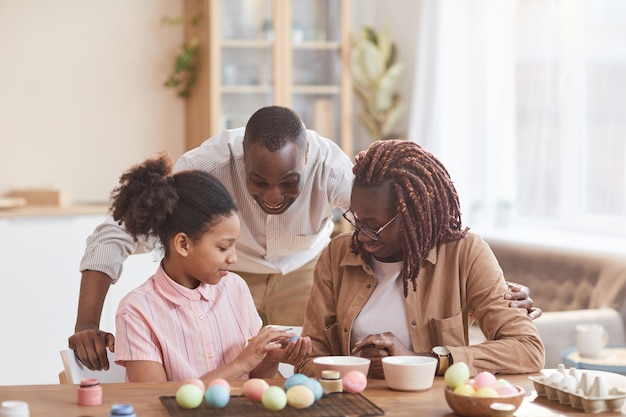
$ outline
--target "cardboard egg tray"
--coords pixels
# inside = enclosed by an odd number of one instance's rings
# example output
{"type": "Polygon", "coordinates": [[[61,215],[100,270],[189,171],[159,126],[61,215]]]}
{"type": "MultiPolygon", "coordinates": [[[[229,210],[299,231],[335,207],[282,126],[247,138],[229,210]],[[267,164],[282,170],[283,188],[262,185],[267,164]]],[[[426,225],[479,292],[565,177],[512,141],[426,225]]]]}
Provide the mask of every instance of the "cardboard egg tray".
{"type": "Polygon", "coordinates": [[[602,376],[596,376],[591,387],[587,382],[581,383],[582,379],[592,375],[571,367],[569,373],[565,371],[562,365],[559,365],[557,372],[573,376],[578,384],[574,391],[568,390],[554,386],[550,381],[548,376],[531,376],[528,378],[532,381],[538,396],[546,397],[548,400],[557,401],[561,404],[565,405],[569,405],[573,408],[582,410],[586,413],[616,412],[620,412],[626,398],[626,392],[614,387],[607,388],[605,394],[598,395],[599,388],[603,382],[599,380],[602,376]]]}

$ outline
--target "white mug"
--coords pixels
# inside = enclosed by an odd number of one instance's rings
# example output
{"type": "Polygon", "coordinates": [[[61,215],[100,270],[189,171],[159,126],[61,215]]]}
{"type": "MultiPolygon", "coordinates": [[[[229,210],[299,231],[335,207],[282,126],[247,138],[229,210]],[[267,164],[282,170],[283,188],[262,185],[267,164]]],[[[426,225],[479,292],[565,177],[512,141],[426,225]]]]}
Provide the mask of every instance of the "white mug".
{"type": "Polygon", "coordinates": [[[576,347],[581,357],[596,358],[599,356],[602,350],[606,345],[608,341],[608,333],[602,325],[598,324],[580,324],[575,327],[576,335],[576,347]]]}

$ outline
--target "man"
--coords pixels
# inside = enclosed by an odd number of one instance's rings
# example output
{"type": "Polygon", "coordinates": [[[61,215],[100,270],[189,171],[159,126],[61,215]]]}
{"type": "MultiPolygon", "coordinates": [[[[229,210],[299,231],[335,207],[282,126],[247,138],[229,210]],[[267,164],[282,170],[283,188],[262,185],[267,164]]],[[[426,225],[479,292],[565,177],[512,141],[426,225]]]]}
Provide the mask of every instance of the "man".
{"type": "MultiPolygon", "coordinates": [[[[174,170],[199,169],[208,171],[220,180],[229,191],[238,207],[241,220],[241,232],[237,244],[237,262],[231,270],[242,276],[248,284],[259,312],[268,324],[302,326],[307,296],[312,285],[314,266],[320,253],[329,241],[333,228],[333,208],[348,209],[353,178],[351,161],[335,143],[306,128],[297,114],[288,108],[269,106],[260,109],[251,116],[245,128],[224,131],[184,154],[177,162],[174,170]]],[[[81,263],[82,274],[75,334],[69,338],[69,347],[75,350],[80,360],[90,369],[108,369],[106,347],[113,351],[114,335],[99,330],[100,315],[109,286],[119,278],[124,260],[139,248],[152,249],[151,242],[135,242],[123,227],[109,218],[88,238],[86,251],[81,263]]],[[[518,307],[529,308],[533,305],[526,288],[514,288],[509,295],[518,307]]]]}

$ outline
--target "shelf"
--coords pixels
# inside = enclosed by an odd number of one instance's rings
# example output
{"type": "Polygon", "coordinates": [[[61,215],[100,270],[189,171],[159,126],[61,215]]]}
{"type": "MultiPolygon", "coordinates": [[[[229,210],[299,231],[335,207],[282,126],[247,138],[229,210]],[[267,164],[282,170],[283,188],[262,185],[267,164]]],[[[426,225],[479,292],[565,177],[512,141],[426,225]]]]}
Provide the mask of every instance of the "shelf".
{"type": "Polygon", "coordinates": [[[227,94],[265,94],[272,93],[273,89],[271,85],[221,85],[222,93],[227,94]]]}
{"type": "Polygon", "coordinates": [[[222,41],[220,45],[223,48],[244,49],[248,48],[267,49],[274,47],[274,42],[272,41],[257,39],[259,40],[251,39],[228,39],[222,41]]]}
{"type": "Polygon", "coordinates": [[[108,205],[105,203],[95,203],[93,204],[76,204],[56,206],[38,205],[29,205],[21,207],[4,209],[0,210],[0,218],[42,217],[59,216],[88,215],[101,215],[106,216],[108,212],[108,205]]]}
{"type": "Polygon", "coordinates": [[[292,90],[294,94],[324,95],[336,95],[341,94],[341,87],[337,85],[294,85],[292,90]]]}
{"type": "Polygon", "coordinates": [[[305,42],[307,41],[299,43],[293,43],[293,49],[296,50],[302,49],[319,50],[339,50],[341,46],[340,42],[318,41],[305,42]]]}

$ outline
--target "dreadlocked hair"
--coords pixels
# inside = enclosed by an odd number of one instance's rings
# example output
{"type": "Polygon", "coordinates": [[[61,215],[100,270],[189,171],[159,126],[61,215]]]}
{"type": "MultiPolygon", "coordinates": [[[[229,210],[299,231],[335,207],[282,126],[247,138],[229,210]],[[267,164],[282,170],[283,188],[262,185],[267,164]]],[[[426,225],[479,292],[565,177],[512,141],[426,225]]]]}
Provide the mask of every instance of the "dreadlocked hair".
{"type": "Polygon", "coordinates": [[[173,162],[167,154],[161,153],[156,156],[132,167],[120,176],[119,185],[111,193],[110,211],[115,221],[124,225],[125,229],[136,239],[140,236],[156,236],[160,241],[164,251],[164,256],[168,255],[168,240],[179,232],[183,232],[191,239],[200,239],[203,233],[209,230],[215,222],[236,212],[236,206],[226,188],[213,176],[207,172],[196,170],[187,170],[172,174],[173,162]]]}
{"type": "MultiPolygon", "coordinates": [[[[469,228],[462,229],[460,207],[458,195],[448,172],[441,162],[415,142],[400,140],[374,141],[367,150],[362,151],[356,156],[353,171],[355,175],[354,183],[363,186],[380,186],[387,182],[392,185],[397,197],[399,217],[403,223],[401,230],[403,267],[402,275],[405,298],[408,294],[408,282],[411,281],[413,290],[416,290],[416,281],[421,263],[426,259],[430,251],[440,243],[456,240],[464,237],[469,228]]],[[[352,250],[366,259],[371,255],[363,250],[355,232],[352,237],[352,250]]]]}

